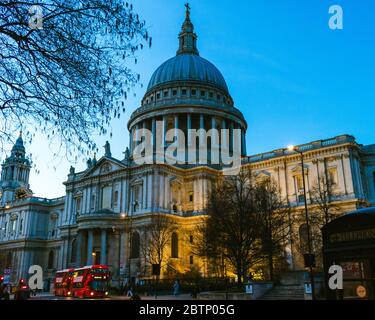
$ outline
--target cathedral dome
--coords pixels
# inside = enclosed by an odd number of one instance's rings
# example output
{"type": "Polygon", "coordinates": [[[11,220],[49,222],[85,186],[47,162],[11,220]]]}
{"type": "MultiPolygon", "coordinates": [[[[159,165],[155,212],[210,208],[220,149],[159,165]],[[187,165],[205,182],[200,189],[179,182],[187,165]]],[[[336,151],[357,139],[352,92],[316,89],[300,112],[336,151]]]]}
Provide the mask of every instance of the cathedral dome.
{"type": "Polygon", "coordinates": [[[181,81],[189,81],[196,82],[203,85],[209,85],[222,90],[228,93],[228,88],[224,78],[220,71],[210,62],[196,54],[185,53],[179,54],[163,63],[154,73],[148,85],[147,92],[152,90],[160,85],[164,85],[181,81]]]}

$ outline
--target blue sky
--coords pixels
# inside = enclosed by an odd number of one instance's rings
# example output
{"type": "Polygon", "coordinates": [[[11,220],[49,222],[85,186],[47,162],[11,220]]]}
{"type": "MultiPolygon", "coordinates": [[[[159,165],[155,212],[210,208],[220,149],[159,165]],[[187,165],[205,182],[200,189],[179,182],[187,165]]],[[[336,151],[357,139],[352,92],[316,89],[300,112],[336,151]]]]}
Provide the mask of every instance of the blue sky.
{"type": "MultiPolygon", "coordinates": [[[[215,64],[224,75],[236,106],[242,111],[248,122],[247,143],[248,154],[261,153],[293,144],[304,143],[346,133],[355,135],[360,144],[375,144],[375,132],[374,128],[375,110],[375,4],[374,0],[248,0],[244,1],[204,0],[191,0],[192,18],[198,38],[198,48],[202,56],[215,64]],[[328,26],[329,15],[328,10],[333,4],[341,5],[344,11],[344,30],[331,30],[328,26]]],[[[144,88],[138,87],[135,92],[137,96],[128,100],[126,116],[112,123],[113,137],[111,141],[113,157],[121,158],[128,143],[127,121],[131,113],[138,107],[152,73],[162,62],[175,55],[178,44],[177,39],[184,17],[184,1],[170,0],[133,0],[136,11],[146,20],[153,38],[153,47],[140,52],[137,66],[128,65],[140,73],[144,88]]],[[[64,182],[71,164],[63,160],[53,159],[52,152],[45,148],[46,142],[41,136],[28,148],[33,154],[33,159],[40,171],[39,176],[32,172],[30,186],[37,196],[52,197],[64,195],[64,182]]],[[[79,171],[86,167],[81,161],[76,166],[79,171]]],[[[97,140],[103,146],[106,139],[97,140]]]]}

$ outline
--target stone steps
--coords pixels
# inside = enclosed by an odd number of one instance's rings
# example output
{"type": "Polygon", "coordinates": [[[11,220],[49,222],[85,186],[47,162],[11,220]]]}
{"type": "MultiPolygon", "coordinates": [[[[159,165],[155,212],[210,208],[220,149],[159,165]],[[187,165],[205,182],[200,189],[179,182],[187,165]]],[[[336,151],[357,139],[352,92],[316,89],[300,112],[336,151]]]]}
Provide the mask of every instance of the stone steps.
{"type": "Polygon", "coordinates": [[[263,296],[260,300],[304,300],[304,289],[299,285],[279,285],[277,286],[276,286],[263,296]]]}

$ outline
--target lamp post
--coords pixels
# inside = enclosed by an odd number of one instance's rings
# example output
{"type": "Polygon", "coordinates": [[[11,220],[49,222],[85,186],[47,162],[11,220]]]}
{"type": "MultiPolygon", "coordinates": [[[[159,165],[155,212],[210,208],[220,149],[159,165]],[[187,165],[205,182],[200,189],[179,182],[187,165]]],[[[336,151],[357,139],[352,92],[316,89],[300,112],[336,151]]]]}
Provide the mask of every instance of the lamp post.
{"type": "Polygon", "coordinates": [[[129,215],[129,212],[127,216],[129,220],[129,226],[128,235],[129,239],[128,244],[129,242],[128,260],[128,283],[131,287],[132,284],[131,273],[132,249],[132,231],[133,217],[132,212],[133,214],[133,208],[130,213],[129,215]]]}
{"type": "MultiPolygon", "coordinates": [[[[119,271],[119,287],[121,287],[121,228],[119,231],[119,251],[118,255],[119,259],[119,263],[118,267],[119,271]]],[[[121,225],[124,220],[125,222],[126,214],[126,213],[121,213],[120,217],[121,221],[121,225]]],[[[124,224],[124,228],[125,230],[125,226],[124,224]]]]}
{"type": "Polygon", "coordinates": [[[313,265],[313,261],[312,256],[313,258],[312,248],[311,237],[309,223],[308,207],[307,202],[306,184],[305,179],[304,160],[304,156],[303,151],[302,151],[297,147],[293,146],[289,146],[288,149],[290,151],[294,151],[300,154],[301,160],[302,172],[302,176],[304,195],[304,199],[305,217],[307,232],[308,248],[309,260],[308,258],[309,264],[310,276],[311,288],[312,300],[315,300],[315,286],[314,282],[313,265]]]}

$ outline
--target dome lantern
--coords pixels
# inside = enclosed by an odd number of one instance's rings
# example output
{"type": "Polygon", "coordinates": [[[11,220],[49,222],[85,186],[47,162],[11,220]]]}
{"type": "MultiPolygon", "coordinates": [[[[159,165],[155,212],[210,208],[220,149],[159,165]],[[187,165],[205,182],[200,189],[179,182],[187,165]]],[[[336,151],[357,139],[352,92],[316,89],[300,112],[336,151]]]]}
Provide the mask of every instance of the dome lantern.
{"type": "Polygon", "coordinates": [[[184,54],[190,54],[199,55],[196,44],[197,40],[197,36],[194,32],[194,26],[191,21],[190,18],[190,8],[191,10],[189,3],[186,3],[185,8],[186,6],[186,15],[185,20],[183,24],[181,33],[179,35],[179,48],[177,52],[177,55],[184,54]]]}

